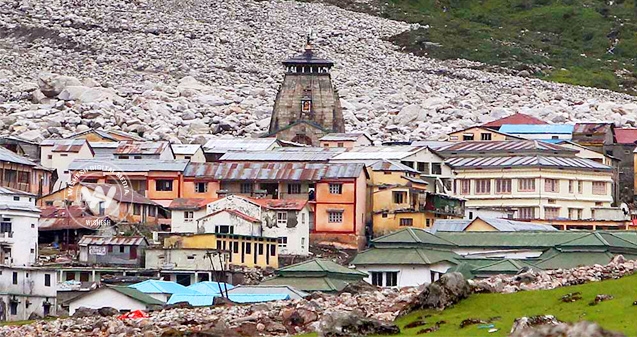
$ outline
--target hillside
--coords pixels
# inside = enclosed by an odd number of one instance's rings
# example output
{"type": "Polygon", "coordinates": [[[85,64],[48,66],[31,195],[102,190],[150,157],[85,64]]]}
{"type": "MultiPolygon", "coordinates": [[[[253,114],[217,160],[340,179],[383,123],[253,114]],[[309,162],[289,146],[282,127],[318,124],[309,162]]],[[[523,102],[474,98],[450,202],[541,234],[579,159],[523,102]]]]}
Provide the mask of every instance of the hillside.
{"type": "MultiPolygon", "coordinates": [[[[341,1],[328,1],[331,3],[371,13],[386,18],[420,24],[420,28],[404,32],[389,39],[407,51],[444,60],[460,58],[512,69],[512,73],[542,78],[555,81],[627,92],[633,94],[637,93],[637,80],[634,75],[637,45],[637,2],[630,0],[606,1],[590,0],[441,0],[393,0],[367,3],[341,1]]],[[[480,68],[503,71],[489,66],[480,68]]]]}

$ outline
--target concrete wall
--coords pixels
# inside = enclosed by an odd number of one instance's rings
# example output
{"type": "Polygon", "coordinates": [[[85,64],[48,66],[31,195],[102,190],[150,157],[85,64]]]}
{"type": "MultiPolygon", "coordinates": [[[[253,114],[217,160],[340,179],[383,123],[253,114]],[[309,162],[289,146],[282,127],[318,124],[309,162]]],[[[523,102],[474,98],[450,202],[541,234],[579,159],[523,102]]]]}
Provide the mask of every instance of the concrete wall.
{"type": "Polygon", "coordinates": [[[1,217],[4,222],[11,222],[11,232],[0,233],[0,245],[7,246],[5,249],[10,249],[10,254],[5,254],[0,248],[0,263],[15,266],[29,266],[36,262],[38,251],[38,225],[40,214],[36,211],[19,210],[22,207],[28,207],[35,208],[35,198],[22,195],[0,195],[0,204],[7,206],[9,210],[3,210],[1,217]],[[14,200],[14,197],[19,198],[19,200],[14,200]],[[10,219],[6,221],[3,219],[10,219]]]}
{"type": "Polygon", "coordinates": [[[74,300],[69,303],[69,314],[73,315],[78,308],[83,307],[98,309],[104,307],[111,307],[123,312],[138,310],[147,310],[146,305],[127,296],[109,288],[105,287],[95,290],[88,294],[74,300]]]}
{"type": "Polygon", "coordinates": [[[310,215],[309,206],[299,211],[287,211],[288,224],[278,224],[276,220],[278,211],[270,210],[264,213],[265,217],[272,219],[272,221],[266,221],[262,228],[264,236],[278,238],[287,238],[287,243],[283,245],[279,242],[279,254],[286,255],[309,255],[309,227],[310,215]]]}
{"type": "Polygon", "coordinates": [[[49,314],[53,315],[56,313],[57,301],[57,275],[55,271],[51,270],[32,268],[20,268],[0,267],[0,321],[10,321],[27,320],[32,312],[44,317],[45,303],[49,303],[49,314]],[[16,314],[12,315],[10,311],[10,303],[14,296],[17,300],[16,314]],[[45,283],[45,275],[49,275],[50,281],[48,287],[45,283]],[[17,284],[14,284],[14,272],[17,276],[17,284]],[[28,308],[27,301],[29,302],[28,308]]]}
{"type": "MultiPolygon", "coordinates": [[[[397,287],[415,286],[419,286],[424,284],[428,284],[432,282],[431,275],[431,271],[437,272],[443,274],[454,265],[447,262],[442,262],[430,265],[372,265],[356,265],[357,270],[368,273],[368,276],[364,278],[365,281],[371,284],[371,272],[398,272],[397,279],[397,287]]],[[[383,275],[383,288],[385,285],[386,279],[386,275],[383,275]]]]}
{"type": "Polygon", "coordinates": [[[502,141],[507,140],[510,138],[503,134],[494,131],[489,129],[477,127],[473,127],[468,129],[454,132],[448,134],[449,141],[463,141],[463,135],[468,134],[473,135],[473,141],[481,141],[481,133],[491,134],[491,141],[502,141]]]}
{"type": "Polygon", "coordinates": [[[205,271],[217,271],[227,269],[224,262],[227,260],[227,256],[223,254],[220,261],[218,252],[211,251],[212,255],[209,257],[207,254],[208,250],[202,249],[147,249],[145,256],[145,267],[153,269],[180,270],[205,271]]]}

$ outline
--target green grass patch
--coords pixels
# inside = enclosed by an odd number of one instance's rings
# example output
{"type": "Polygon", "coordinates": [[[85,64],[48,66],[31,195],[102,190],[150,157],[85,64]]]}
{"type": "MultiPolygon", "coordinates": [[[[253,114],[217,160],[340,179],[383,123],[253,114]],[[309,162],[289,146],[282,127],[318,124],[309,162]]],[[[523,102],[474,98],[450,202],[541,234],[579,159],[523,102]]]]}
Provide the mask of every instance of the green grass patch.
{"type": "MultiPolygon", "coordinates": [[[[563,321],[570,322],[585,320],[596,322],[606,329],[622,332],[628,336],[637,336],[637,327],[634,323],[633,316],[637,315],[637,306],[633,306],[633,302],[637,299],[637,274],[616,280],[611,280],[549,290],[520,292],[511,294],[475,294],[451,308],[443,311],[428,310],[418,311],[397,319],[396,324],[400,327],[402,332],[399,336],[507,336],[515,319],[524,316],[543,315],[547,314],[552,315],[563,321]],[[481,329],[476,325],[470,325],[460,329],[460,324],[464,319],[473,318],[485,320],[494,317],[501,317],[491,323],[500,330],[494,333],[489,333],[487,328],[481,329]],[[567,303],[561,301],[561,296],[580,291],[582,299],[578,301],[567,303]],[[438,331],[425,334],[417,334],[421,329],[430,327],[438,321],[445,321],[438,331]],[[605,301],[593,306],[589,305],[598,294],[606,294],[614,296],[613,300],[605,301]],[[425,325],[407,329],[403,326],[418,320],[425,320],[425,325]]],[[[315,333],[302,336],[316,336],[315,333]]]]}

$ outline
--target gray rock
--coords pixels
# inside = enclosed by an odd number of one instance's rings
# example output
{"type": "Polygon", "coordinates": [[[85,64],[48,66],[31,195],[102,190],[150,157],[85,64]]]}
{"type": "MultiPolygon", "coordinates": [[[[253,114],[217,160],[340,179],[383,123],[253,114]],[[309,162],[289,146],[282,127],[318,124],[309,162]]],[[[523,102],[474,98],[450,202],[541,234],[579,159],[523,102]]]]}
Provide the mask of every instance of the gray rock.
{"type": "Polygon", "coordinates": [[[393,323],[389,322],[384,322],[377,320],[363,317],[359,312],[353,311],[336,311],[324,314],[318,325],[319,329],[319,337],[355,337],[371,335],[395,335],[400,333],[400,329],[393,323]]]}
{"type": "Polygon", "coordinates": [[[442,310],[466,298],[471,294],[472,290],[469,284],[460,273],[455,272],[442,275],[438,281],[431,283],[402,310],[400,316],[404,315],[416,310],[425,309],[437,309],[442,310]]]}

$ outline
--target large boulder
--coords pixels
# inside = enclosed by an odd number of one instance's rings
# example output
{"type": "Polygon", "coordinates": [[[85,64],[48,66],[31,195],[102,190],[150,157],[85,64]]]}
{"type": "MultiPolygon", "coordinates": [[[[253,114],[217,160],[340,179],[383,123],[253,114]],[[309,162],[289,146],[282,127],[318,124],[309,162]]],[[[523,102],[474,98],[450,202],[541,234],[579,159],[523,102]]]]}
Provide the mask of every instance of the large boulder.
{"type": "Polygon", "coordinates": [[[60,94],[66,87],[73,86],[81,86],[82,84],[77,78],[73,77],[49,73],[43,73],[39,75],[37,83],[41,92],[48,97],[53,98],[60,94]]]}
{"type": "Polygon", "coordinates": [[[426,309],[437,309],[442,310],[468,297],[471,293],[471,288],[469,284],[460,273],[446,273],[437,281],[428,285],[420,294],[413,298],[411,302],[401,311],[400,316],[410,313],[415,310],[426,309]]]}
{"type": "Polygon", "coordinates": [[[363,317],[363,315],[355,311],[335,311],[323,315],[318,325],[318,329],[319,337],[355,337],[371,335],[395,335],[400,333],[400,329],[393,323],[363,317]]]}
{"type": "Polygon", "coordinates": [[[118,315],[120,314],[119,310],[116,309],[112,307],[103,307],[97,310],[100,316],[106,317],[118,315]]]}
{"type": "Polygon", "coordinates": [[[68,86],[62,90],[58,96],[59,99],[67,101],[69,100],[78,101],[82,103],[93,103],[105,101],[116,102],[122,103],[125,101],[122,97],[118,96],[115,90],[109,88],[78,86],[68,86]]]}
{"type": "Polygon", "coordinates": [[[99,313],[97,309],[95,309],[84,307],[80,307],[73,313],[72,317],[76,318],[89,317],[99,316],[99,313]]]}

